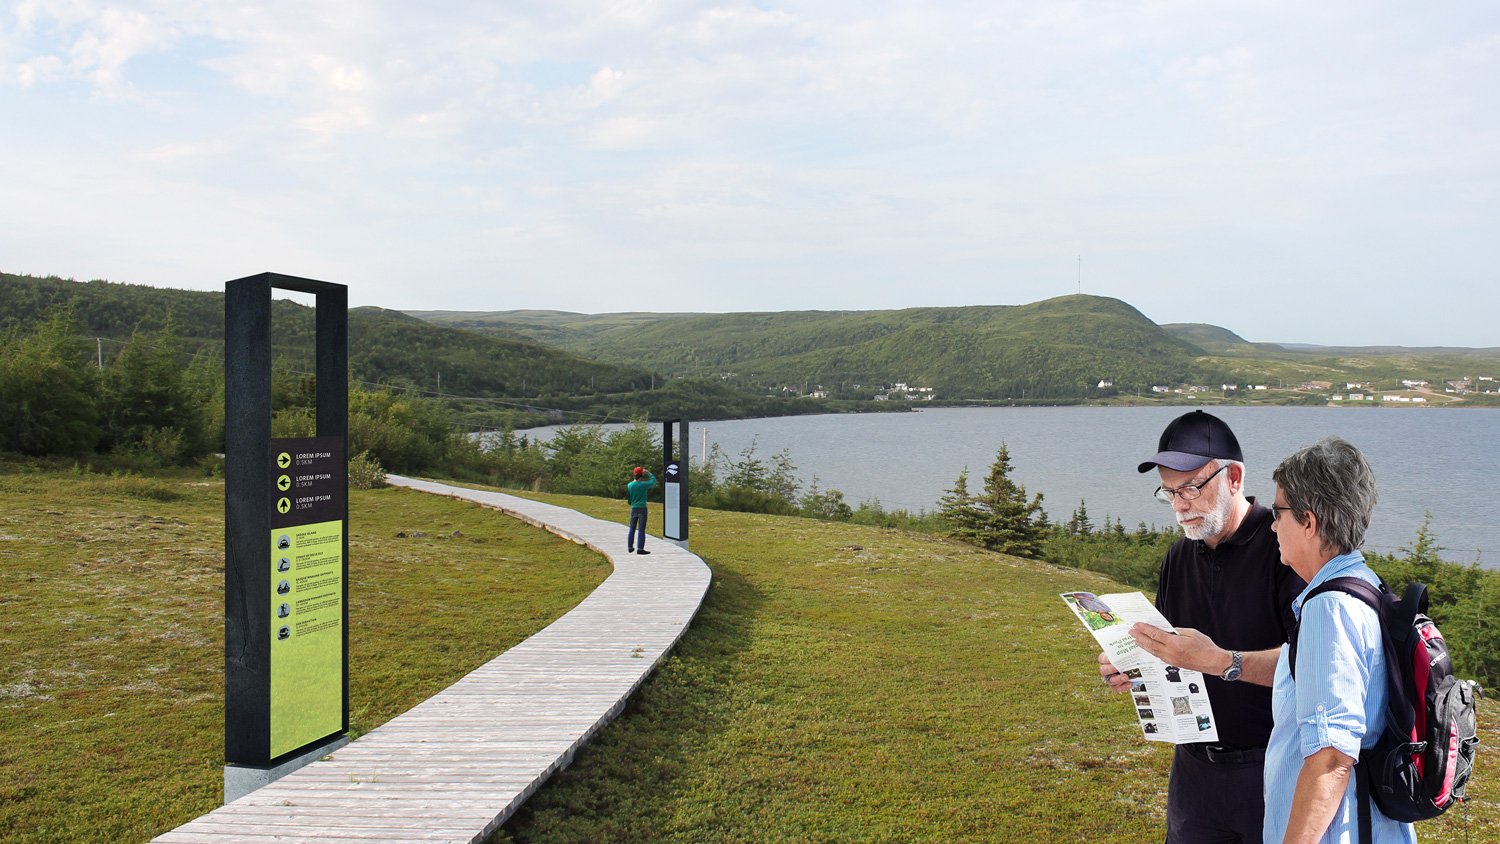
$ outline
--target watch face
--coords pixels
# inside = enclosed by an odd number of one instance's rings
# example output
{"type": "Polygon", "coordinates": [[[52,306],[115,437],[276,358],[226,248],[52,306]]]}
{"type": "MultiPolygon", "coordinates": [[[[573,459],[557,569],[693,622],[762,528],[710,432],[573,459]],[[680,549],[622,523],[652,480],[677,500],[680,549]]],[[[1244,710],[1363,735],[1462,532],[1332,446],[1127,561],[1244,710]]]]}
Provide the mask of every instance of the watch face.
{"type": "Polygon", "coordinates": [[[1242,663],[1242,654],[1237,651],[1233,651],[1231,665],[1220,678],[1226,681],[1237,681],[1241,673],[1242,663]]]}

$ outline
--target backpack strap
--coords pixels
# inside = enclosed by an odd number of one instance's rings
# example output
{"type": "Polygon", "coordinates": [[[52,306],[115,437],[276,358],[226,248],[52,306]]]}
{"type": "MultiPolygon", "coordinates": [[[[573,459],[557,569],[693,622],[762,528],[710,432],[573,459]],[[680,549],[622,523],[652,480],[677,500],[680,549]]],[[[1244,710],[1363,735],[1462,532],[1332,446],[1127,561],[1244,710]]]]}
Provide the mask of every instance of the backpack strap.
{"type": "Polygon", "coordinates": [[[1373,827],[1371,814],[1370,774],[1369,769],[1370,765],[1365,763],[1361,759],[1355,764],[1356,798],[1358,805],[1358,813],[1359,835],[1360,844],[1373,844],[1373,827]]]}
{"type": "MultiPolygon", "coordinates": [[[[1357,598],[1374,610],[1384,630],[1384,615],[1382,607],[1382,592],[1385,588],[1383,584],[1379,589],[1361,578],[1349,576],[1330,579],[1312,589],[1303,600],[1303,607],[1314,597],[1329,592],[1341,592],[1357,598]]],[[[1289,639],[1289,669],[1292,679],[1296,678],[1298,640],[1300,629],[1300,615],[1289,639]]],[[[1422,606],[1426,606],[1425,587],[1421,587],[1422,592],[1420,598],[1422,606]]],[[[1411,586],[1406,596],[1409,600],[1413,599],[1411,586]]],[[[1420,583],[1412,585],[1420,588],[1420,583]]]]}

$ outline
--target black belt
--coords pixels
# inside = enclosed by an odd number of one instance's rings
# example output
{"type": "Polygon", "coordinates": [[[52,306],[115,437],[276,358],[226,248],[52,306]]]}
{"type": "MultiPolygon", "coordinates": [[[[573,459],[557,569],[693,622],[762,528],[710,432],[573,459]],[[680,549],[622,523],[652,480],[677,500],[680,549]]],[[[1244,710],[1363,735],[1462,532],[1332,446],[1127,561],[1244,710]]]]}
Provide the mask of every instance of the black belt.
{"type": "Polygon", "coordinates": [[[1265,748],[1261,747],[1253,748],[1234,748],[1222,745],[1206,744],[1184,744],[1185,748],[1196,757],[1215,764],[1229,764],[1260,763],[1264,761],[1265,748]]]}

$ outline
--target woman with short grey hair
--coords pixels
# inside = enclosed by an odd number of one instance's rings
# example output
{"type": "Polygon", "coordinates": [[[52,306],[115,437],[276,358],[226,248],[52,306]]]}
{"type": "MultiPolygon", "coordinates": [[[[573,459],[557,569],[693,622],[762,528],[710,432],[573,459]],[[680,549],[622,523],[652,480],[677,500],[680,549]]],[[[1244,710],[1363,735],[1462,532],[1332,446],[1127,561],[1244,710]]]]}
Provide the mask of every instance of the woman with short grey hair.
{"type": "Polygon", "coordinates": [[[1317,533],[1335,554],[1345,554],[1358,550],[1363,541],[1377,497],[1373,473],[1361,452],[1351,444],[1337,437],[1329,437],[1286,458],[1272,473],[1273,482],[1284,492],[1292,517],[1302,524],[1305,513],[1317,513],[1322,521],[1317,533]]]}
{"type": "MultiPolygon", "coordinates": [[[[1299,620],[1299,643],[1295,679],[1284,646],[1273,681],[1273,725],[1265,763],[1265,842],[1338,842],[1359,840],[1359,809],[1353,772],[1361,747],[1373,746],[1384,728],[1387,670],[1378,616],[1356,597],[1342,592],[1322,592],[1308,601],[1307,594],[1331,578],[1357,577],[1377,587],[1381,583],[1359,552],[1377,497],[1373,472],[1357,447],[1332,436],[1287,457],[1272,474],[1276,489],[1271,518],[1283,561],[1309,584],[1291,605],[1299,620]]],[[[1372,804],[1369,814],[1374,844],[1416,842],[1413,826],[1389,819],[1372,804]]]]}

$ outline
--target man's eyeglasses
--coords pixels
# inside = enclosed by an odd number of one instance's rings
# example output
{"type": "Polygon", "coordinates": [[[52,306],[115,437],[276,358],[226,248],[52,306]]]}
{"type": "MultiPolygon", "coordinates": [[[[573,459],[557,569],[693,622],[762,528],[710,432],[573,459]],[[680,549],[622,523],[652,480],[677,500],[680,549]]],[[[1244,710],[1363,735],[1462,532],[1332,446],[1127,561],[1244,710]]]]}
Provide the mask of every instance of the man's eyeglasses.
{"type": "Polygon", "coordinates": [[[1198,483],[1191,483],[1176,488],[1158,487],[1155,493],[1156,499],[1167,504],[1173,503],[1174,497],[1178,497],[1185,501],[1197,500],[1201,495],[1203,489],[1216,476],[1231,464],[1226,463],[1208,477],[1198,483]]]}
{"type": "Polygon", "coordinates": [[[1269,505],[1272,512],[1272,518],[1273,524],[1278,518],[1280,512],[1287,511],[1292,511],[1294,508],[1278,505],[1273,502],[1273,503],[1269,505]]]}

